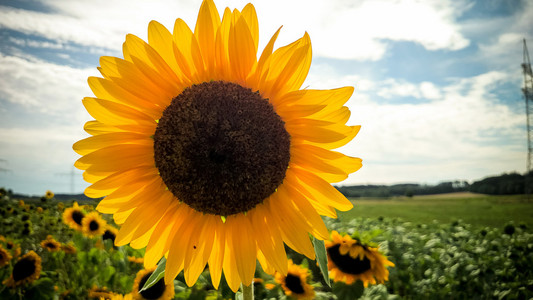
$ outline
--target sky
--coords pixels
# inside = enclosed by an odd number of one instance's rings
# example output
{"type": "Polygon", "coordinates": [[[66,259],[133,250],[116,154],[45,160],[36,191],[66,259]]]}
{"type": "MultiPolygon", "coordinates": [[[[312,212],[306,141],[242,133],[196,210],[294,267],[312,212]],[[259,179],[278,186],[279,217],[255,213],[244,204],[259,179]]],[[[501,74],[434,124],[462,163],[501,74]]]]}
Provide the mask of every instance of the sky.
{"type": "MultiPolygon", "coordinates": [[[[350,0],[253,0],[258,15],[260,31],[260,51],[280,25],[284,25],[275,47],[286,45],[308,32],[312,41],[313,61],[304,87],[320,89],[354,86],[356,91],[347,104],[352,113],[348,124],[362,126],[358,137],[338,151],[363,159],[363,167],[339,185],[412,183],[433,184],[445,181],[464,180],[471,182],[493,175],[526,171],[527,143],[525,104],[521,91],[523,80],[520,65],[523,59],[523,38],[528,42],[533,55],[533,1],[457,0],[414,1],[350,0]]],[[[72,149],[73,143],[87,136],[82,129],[85,122],[92,119],[82,106],[81,99],[92,95],[87,83],[88,76],[98,76],[99,56],[123,57],[121,51],[126,34],[132,33],[146,41],[149,20],[155,20],[172,30],[175,18],[182,18],[193,29],[201,0],[171,1],[105,0],[83,1],[61,0],[0,0],[0,185],[18,193],[43,195],[47,189],[57,193],[81,193],[88,184],[83,181],[81,171],[74,169],[73,164],[79,157],[72,149]]],[[[214,0],[220,13],[226,7],[241,9],[250,1],[214,0]]]]}

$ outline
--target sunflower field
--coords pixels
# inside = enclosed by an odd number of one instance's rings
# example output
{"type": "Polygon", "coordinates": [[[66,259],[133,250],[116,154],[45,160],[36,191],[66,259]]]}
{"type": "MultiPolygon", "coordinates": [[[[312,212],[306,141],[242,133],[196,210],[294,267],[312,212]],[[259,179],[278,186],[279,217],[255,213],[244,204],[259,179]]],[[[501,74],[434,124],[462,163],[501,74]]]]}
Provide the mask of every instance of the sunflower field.
{"type": "MultiPolygon", "coordinates": [[[[528,299],[533,296],[533,235],[526,226],[509,224],[503,228],[478,228],[458,221],[448,224],[433,222],[429,224],[415,224],[396,219],[371,219],[357,218],[348,220],[326,219],[327,226],[332,230],[332,238],[325,243],[328,251],[331,287],[327,285],[316,262],[310,260],[288,248],[289,270],[286,276],[279,274],[269,275],[257,267],[254,280],[254,292],[256,299],[470,299],[528,299]],[[363,258],[359,261],[343,256],[353,252],[363,258]]],[[[113,242],[118,229],[110,216],[97,213],[94,209],[95,202],[57,201],[50,192],[39,199],[13,199],[2,189],[0,213],[2,217],[0,236],[0,299],[238,299],[240,295],[234,293],[223,279],[218,290],[212,286],[208,266],[193,287],[186,286],[182,271],[170,285],[161,280],[145,291],[139,292],[154,271],[143,267],[144,249],[135,249],[128,245],[116,247],[113,242]]]]}

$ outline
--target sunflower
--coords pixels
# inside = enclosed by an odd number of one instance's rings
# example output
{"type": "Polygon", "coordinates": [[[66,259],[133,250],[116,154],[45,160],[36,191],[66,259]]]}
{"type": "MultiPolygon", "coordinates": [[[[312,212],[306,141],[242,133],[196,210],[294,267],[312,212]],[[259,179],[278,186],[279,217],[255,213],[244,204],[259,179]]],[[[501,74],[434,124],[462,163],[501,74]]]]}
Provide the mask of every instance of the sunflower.
{"type": "Polygon", "coordinates": [[[112,299],[112,298],[115,294],[112,292],[107,290],[107,287],[104,287],[100,288],[95,285],[88,291],[88,298],[107,299],[112,299]]]}
{"type": "Polygon", "coordinates": [[[148,43],[133,35],[127,35],[123,48],[124,59],[102,56],[99,69],[104,78],[90,77],[88,83],[96,97],[83,99],[86,109],[96,120],[87,122],[84,129],[93,136],[73,144],[73,149],[82,156],[74,165],[84,171],[84,179],[91,184],[84,193],[93,198],[105,197],[97,207],[100,212],[114,214],[115,223],[122,225],[115,242],[116,246],[130,243],[133,248],[146,248],[145,268],[154,267],[163,255],[167,258],[165,282],[170,283],[182,269],[186,283],[192,287],[208,262],[214,287],[218,288],[222,272],[232,290],[236,291],[241,283],[247,286],[252,282],[257,259],[268,273],[287,273],[287,259],[284,244],[314,260],[315,254],[308,233],[324,241],[329,233],[320,216],[336,217],[336,210],[348,211],[353,205],[330,184],[341,181],[361,167],[361,160],[331,150],[347,144],[358,133],[359,126],[345,126],[351,112],[344,105],[354,92],[352,86],[329,90],[300,89],[308,73],[311,61],[311,42],[308,34],[290,44],[273,51],[279,30],[273,35],[257,60],[258,23],[254,5],[248,4],[240,11],[226,8],[221,19],[212,0],[204,0],[201,6],[194,32],[180,19],[176,19],[173,34],[155,20],[148,25],[148,43]]]}
{"type": "Polygon", "coordinates": [[[144,259],[142,257],[140,258],[133,256],[128,256],[127,258],[129,262],[140,264],[143,264],[144,263],[144,259]]]}
{"type": "Polygon", "coordinates": [[[109,299],[114,300],[131,300],[133,299],[133,295],[131,293],[124,295],[119,294],[115,294],[109,299]]]}
{"type": "Polygon", "coordinates": [[[53,235],[48,235],[47,238],[40,243],[42,248],[47,250],[50,252],[56,252],[61,250],[61,243],[57,242],[52,236],[53,235]]]}
{"type": "Polygon", "coordinates": [[[69,254],[74,254],[78,251],[72,242],[67,243],[69,244],[62,244],[61,246],[61,250],[66,253],[69,254]]]}
{"type": "Polygon", "coordinates": [[[68,208],[64,210],[63,215],[63,220],[65,224],[66,224],[73,229],[80,231],[82,231],[82,221],[85,216],[85,212],[80,208],[77,202],[74,202],[73,206],[68,208]]]}
{"type": "Polygon", "coordinates": [[[25,284],[29,284],[39,278],[41,270],[41,257],[32,250],[23,256],[14,264],[11,276],[7,279],[3,281],[3,284],[8,285],[6,286],[14,287],[25,284]]]}
{"type": "Polygon", "coordinates": [[[107,224],[105,220],[101,218],[100,214],[97,212],[91,212],[84,217],[82,221],[82,231],[86,236],[91,237],[97,236],[99,235],[103,235],[106,229],[107,224]]]}
{"type": "Polygon", "coordinates": [[[118,229],[110,225],[107,225],[103,234],[102,237],[103,240],[107,240],[107,239],[111,240],[114,245],[114,242],[118,233],[118,229]]]}
{"type": "Polygon", "coordinates": [[[10,261],[12,258],[11,254],[5,249],[0,245],[0,267],[6,266],[10,261]]]}
{"type": "Polygon", "coordinates": [[[12,241],[8,240],[6,241],[5,242],[5,248],[10,251],[14,258],[15,256],[15,258],[21,255],[21,249],[19,245],[12,241]]]}
{"type": "Polygon", "coordinates": [[[52,199],[54,197],[54,193],[52,191],[48,190],[47,190],[44,196],[47,200],[52,199]]]}
{"type": "Polygon", "coordinates": [[[278,272],[275,275],[275,281],[281,285],[286,295],[291,296],[297,299],[313,299],[315,294],[314,289],[307,281],[310,275],[309,269],[294,264],[290,258],[288,261],[288,273],[284,275],[278,272]]]}
{"type": "Polygon", "coordinates": [[[357,280],[361,280],[366,288],[370,284],[382,283],[388,280],[389,272],[386,267],[395,265],[380,253],[378,247],[371,247],[356,240],[347,235],[342,236],[336,231],[332,231],[330,240],[325,242],[328,258],[328,267],[332,279],[336,282],[341,281],[347,284],[352,284],[357,280]]]}
{"type": "Polygon", "coordinates": [[[133,284],[132,293],[133,299],[172,299],[174,296],[174,284],[172,280],[170,283],[165,284],[165,280],[160,280],[152,286],[144,291],[140,292],[140,291],[147,281],[151,275],[155,270],[155,266],[154,268],[141,270],[137,273],[136,277],[133,284]]]}

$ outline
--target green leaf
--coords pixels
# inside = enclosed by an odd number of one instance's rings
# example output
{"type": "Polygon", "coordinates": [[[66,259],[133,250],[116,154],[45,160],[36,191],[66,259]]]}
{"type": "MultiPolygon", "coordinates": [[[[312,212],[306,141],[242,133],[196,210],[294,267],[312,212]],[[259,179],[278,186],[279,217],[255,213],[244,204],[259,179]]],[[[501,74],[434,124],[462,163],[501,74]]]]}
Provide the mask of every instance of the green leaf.
{"type": "Polygon", "coordinates": [[[146,290],[155,284],[164,277],[165,271],[166,262],[166,258],[162,257],[158,264],[156,269],[150,276],[142,288],[139,292],[145,291],[146,290]]]}
{"type": "Polygon", "coordinates": [[[337,296],[338,299],[358,299],[363,295],[364,289],[364,285],[362,281],[358,280],[351,285],[347,285],[343,282],[336,282],[333,287],[332,289],[333,293],[337,296]]]}
{"type": "Polygon", "coordinates": [[[327,265],[328,265],[327,255],[325,245],[323,240],[319,240],[313,237],[313,244],[316,256],[316,259],[318,263],[320,270],[327,285],[331,287],[327,265]]]}

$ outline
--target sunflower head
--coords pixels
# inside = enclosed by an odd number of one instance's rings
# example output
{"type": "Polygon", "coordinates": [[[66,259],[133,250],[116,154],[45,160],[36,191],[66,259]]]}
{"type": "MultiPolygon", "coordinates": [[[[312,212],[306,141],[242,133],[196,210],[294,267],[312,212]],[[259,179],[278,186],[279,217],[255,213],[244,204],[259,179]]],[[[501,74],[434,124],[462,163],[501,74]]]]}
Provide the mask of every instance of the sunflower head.
{"type": "Polygon", "coordinates": [[[285,276],[279,272],[275,274],[275,281],[281,285],[286,295],[291,296],[297,299],[313,299],[315,295],[314,288],[309,284],[310,276],[310,270],[304,267],[294,264],[290,258],[288,261],[288,272],[285,276]]]}
{"type": "Polygon", "coordinates": [[[66,253],[69,254],[74,254],[78,251],[72,242],[67,243],[69,244],[62,244],[61,246],[61,250],[66,253]]]}
{"type": "Polygon", "coordinates": [[[88,298],[105,299],[112,299],[115,294],[116,293],[110,292],[112,291],[107,290],[107,287],[97,287],[95,284],[88,292],[88,298]]]}
{"type": "Polygon", "coordinates": [[[39,278],[41,270],[41,257],[33,251],[29,251],[28,253],[24,255],[14,264],[12,272],[10,277],[2,282],[4,284],[13,288],[17,286],[28,284],[34,281],[39,278]]]}
{"type": "Polygon", "coordinates": [[[341,236],[337,231],[332,231],[330,240],[325,242],[328,258],[328,267],[332,279],[336,282],[341,281],[347,284],[352,284],[357,280],[361,280],[365,287],[371,284],[382,283],[388,280],[389,272],[386,267],[395,265],[379,252],[379,248],[366,245],[357,240],[353,239],[348,235],[341,236]]]}
{"type": "Polygon", "coordinates": [[[72,148],[82,156],[74,165],[84,171],[84,179],[92,184],[84,191],[87,196],[95,198],[105,197],[96,209],[113,215],[116,224],[123,224],[115,239],[115,245],[131,244],[134,248],[146,247],[145,268],[153,268],[163,255],[167,257],[165,282],[170,283],[183,269],[186,283],[192,286],[208,263],[214,287],[218,287],[222,272],[233,291],[252,282],[257,259],[265,270],[287,274],[288,267],[284,244],[314,260],[314,249],[308,237],[309,233],[320,239],[327,239],[328,233],[320,215],[336,217],[336,210],[348,211],[353,205],[330,184],[341,181],[361,167],[361,159],[346,156],[333,150],[346,144],[357,134],[360,126],[346,126],[351,112],[344,105],[354,92],[352,86],[329,90],[300,89],[310,68],[312,54],[310,36],[306,33],[294,43],[273,50],[279,31],[274,34],[262,52],[258,53],[259,27],[255,7],[249,3],[241,11],[226,8],[221,16],[212,0],[204,0],[193,31],[181,18],[176,20],[172,33],[156,21],[149,22],[148,43],[133,35],[127,35],[123,50],[124,58],[101,57],[99,70],[103,77],[92,77],[87,80],[95,96],[84,98],[83,104],[95,120],[86,123],[85,130],[92,136],[76,143],[72,148]]]}
{"type": "Polygon", "coordinates": [[[140,270],[137,274],[133,284],[132,293],[133,299],[154,299],[163,300],[172,299],[174,296],[174,283],[165,284],[163,279],[160,280],[155,284],[149,288],[141,292],[140,291],[151,275],[155,271],[155,267],[151,269],[146,269],[140,270]]]}
{"type": "Polygon", "coordinates": [[[105,229],[104,234],[103,232],[102,239],[105,240],[111,240],[111,241],[114,245],[114,242],[118,233],[118,229],[117,229],[113,226],[108,224],[105,229]]]}
{"type": "Polygon", "coordinates": [[[10,261],[13,258],[7,249],[4,249],[0,244],[0,267],[6,266],[10,261]]]}
{"type": "Polygon", "coordinates": [[[50,252],[56,252],[61,250],[61,244],[52,237],[52,235],[48,235],[47,238],[40,243],[42,248],[45,249],[50,252]]]}
{"type": "MultiPolygon", "coordinates": [[[[74,202],[73,206],[68,208],[64,210],[63,215],[63,220],[65,224],[66,224],[73,229],[80,231],[82,231],[82,220],[84,219],[85,215],[84,209],[83,211],[81,207],[80,208],[77,202],[74,202]]],[[[58,205],[59,208],[59,204],[63,204],[62,203],[61,201],[58,205]]]]}
{"type": "Polygon", "coordinates": [[[52,191],[48,190],[47,190],[44,196],[47,200],[49,200],[53,198],[54,198],[54,193],[52,191]]]}
{"type": "Polygon", "coordinates": [[[93,237],[103,235],[106,229],[107,223],[100,215],[98,212],[91,212],[84,217],[82,221],[82,231],[85,235],[89,237],[93,237]]]}

